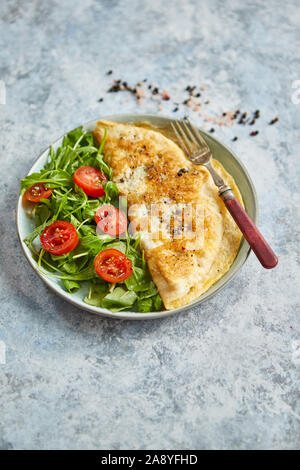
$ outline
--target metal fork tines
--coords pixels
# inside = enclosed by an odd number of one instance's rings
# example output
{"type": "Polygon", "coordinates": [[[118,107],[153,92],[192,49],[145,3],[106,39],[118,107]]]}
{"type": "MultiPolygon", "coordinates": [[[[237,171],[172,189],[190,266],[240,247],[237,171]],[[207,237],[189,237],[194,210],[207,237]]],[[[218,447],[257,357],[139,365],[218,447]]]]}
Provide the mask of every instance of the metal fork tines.
{"type": "Polygon", "coordinates": [[[188,159],[194,164],[205,166],[210,173],[219,191],[219,195],[222,199],[227,208],[254,252],[263,266],[269,269],[274,267],[278,264],[278,259],[251,219],[234,194],[230,187],[226,185],[221,177],[217,174],[210,161],[212,155],[208,145],[200,133],[190,122],[187,117],[182,120],[172,122],[172,127],[179,142],[188,159]]]}
{"type": "Polygon", "coordinates": [[[190,160],[197,164],[204,164],[205,160],[209,160],[211,156],[211,153],[209,148],[205,141],[199,133],[187,118],[182,119],[184,120],[178,121],[173,121],[171,124],[174,131],[182,147],[190,160]]]}
{"type": "Polygon", "coordinates": [[[223,180],[214,169],[210,161],[212,155],[208,145],[198,130],[191,123],[187,117],[182,120],[176,120],[171,123],[174,132],[179,142],[187,157],[193,164],[205,166],[209,171],[212,177],[214,182],[221,192],[230,188],[224,184],[223,180]]]}

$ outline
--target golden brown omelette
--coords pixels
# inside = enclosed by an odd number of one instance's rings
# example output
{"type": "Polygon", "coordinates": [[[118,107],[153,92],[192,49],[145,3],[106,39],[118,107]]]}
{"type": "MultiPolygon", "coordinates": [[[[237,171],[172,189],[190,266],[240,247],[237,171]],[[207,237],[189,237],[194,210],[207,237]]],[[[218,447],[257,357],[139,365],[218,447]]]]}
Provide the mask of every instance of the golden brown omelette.
{"type": "MultiPolygon", "coordinates": [[[[107,135],[104,147],[104,158],[113,170],[113,179],[122,195],[127,197],[128,205],[128,216],[134,229],[141,233],[141,247],[144,251],[150,272],[167,310],[185,305],[198,297],[227,272],[235,258],[240,245],[241,233],[218,195],[218,191],[205,167],[194,165],[185,156],[181,148],[172,140],[160,132],[142,127],[106,121],[99,121],[94,131],[95,140],[100,144],[106,127],[107,135]]],[[[231,186],[237,198],[242,202],[240,194],[233,179],[218,161],[212,159],[212,164],[227,184],[231,186]]]]}

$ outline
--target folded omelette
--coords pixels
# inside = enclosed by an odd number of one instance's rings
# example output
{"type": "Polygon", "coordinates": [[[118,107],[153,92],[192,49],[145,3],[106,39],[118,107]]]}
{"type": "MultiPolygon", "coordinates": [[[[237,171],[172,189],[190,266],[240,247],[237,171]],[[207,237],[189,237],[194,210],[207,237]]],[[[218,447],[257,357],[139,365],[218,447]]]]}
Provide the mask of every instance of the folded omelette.
{"type": "MultiPolygon", "coordinates": [[[[241,233],[218,194],[218,190],[206,168],[192,164],[185,156],[183,151],[175,142],[158,131],[143,127],[106,121],[99,121],[94,131],[94,138],[100,145],[106,128],[107,136],[104,147],[104,159],[113,171],[113,180],[117,186],[121,195],[127,197],[128,209],[128,217],[134,230],[141,233],[141,247],[144,251],[149,270],[167,310],[182,306],[196,299],[227,272],[236,257],[240,245],[241,233]]],[[[227,184],[231,186],[238,200],[242,203],[241,195],[233,179],[218,161],[212,160],[213,166],[227,184]]]]}

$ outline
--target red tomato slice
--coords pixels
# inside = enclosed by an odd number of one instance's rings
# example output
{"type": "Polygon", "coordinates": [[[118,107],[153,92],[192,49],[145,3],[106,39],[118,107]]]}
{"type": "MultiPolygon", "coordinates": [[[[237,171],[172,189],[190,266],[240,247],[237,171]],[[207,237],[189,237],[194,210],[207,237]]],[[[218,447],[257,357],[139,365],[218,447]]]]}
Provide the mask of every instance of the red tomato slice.
{"type": "Polygon", "coordinates": [[[95,220],[97,224],[102,231],[102,232],[110,235],[115,236],[119,235],[125,232],[127,228],[127,220],[126,216],[123,212],[111,205],[106,204],[98,208],[95,215],[95,220]]]}
{"type": "Polygon", "coordinates": [[[98,254],[95,259],[95,269],[98,275],[105,280],[112,283],[120,283],[129,278],[132,273],[132,264],[129,258],[121,252],[115,249],[105,249],[98,254]]]}
{"type": "Polygon", "coordinates": [[[51,188],[46,188],[44,184],[42,183],[36,183],[36,184],[27,189],[24,194],[24,198],[32,202],[39,202],[42,198],[44,199],[48,199],[54,190],[51,188]]]}
{"type": "Polygon", "coordinates": [[[45,228],[41,235],[41,243],[44,249],[52,254],[59,256],[67,253],[73,250],[76,246],[79,240],[77,232],[75,228],[71,223],[64,221],[56,221],[45,228]]]}
{"type": "Polygon", "coordinates": [[[102,185],[102,181],[107,182],[107,178],[105,174],[99,170],[93,167],[86,166],[82,166],[76,170],[73,177],[76,184],[83,189],[83,190],[88,196],[95,197],[102,197],[105,193],[104,189],[102,185]]]}

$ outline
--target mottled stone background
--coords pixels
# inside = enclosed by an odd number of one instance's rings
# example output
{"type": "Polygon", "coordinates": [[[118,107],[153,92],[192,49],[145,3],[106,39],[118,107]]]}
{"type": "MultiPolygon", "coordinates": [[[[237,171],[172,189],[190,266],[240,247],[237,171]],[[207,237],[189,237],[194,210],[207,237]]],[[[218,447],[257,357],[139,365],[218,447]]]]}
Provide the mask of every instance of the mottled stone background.
{"type": "MultiPolygon", "coordinates": [[[[1,248],[0,339],[6,346],[6,364],[0,364],[1,399],[0,446],[4,449],[64,449],[128,448],[279,449],[300,448],[299,368],[300,364],[299,311],[299,270],[296,257],[299,238],[299,105],[292,103],[292,81],[300,80],[299,57],[300,10],[298,1],[184,0],[139,0],[34,1],[8,0],[0,3],[0,79],[6,88],[6,104],[0,104],[1,148],[1,248]],[[110,321],[79,311],[49,291],[28,265],[18,243],[14,218],[20,178],[26,173],[41,150],[64,132],[88,120],[112,113],[127,112],[157,112],[157,103],[149,101],[141,110],[129,94],[104,94],[112,80],[105,73],[113,68],[115,77],[133,83],[146,77],[171,93],[173,99],[164,105],[164,114],[171,114],[174,101],[181,100],[186,84],[207,85],[213,112],[231,109],[261,110],[260,133],[255,139],[248,136],[249,129],[239,127],[237,143],[230,140],[237,132],[234,128],[217,129],[215,134],[234,149],[246,165],[257,188],[260,206],[260,227],[280,257],[279,267],[270,272],[263,270],[253,255],[230,285],[208,302],[181,315],[151,322],[110,321]],[[272,127],[266,123],[277,114],[281,120],[272,127]]],[[[195,122],[203,122],[195,113],[195,122]]]]}

